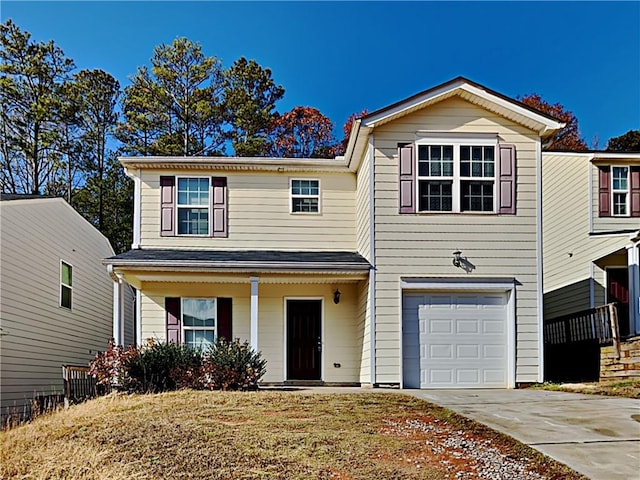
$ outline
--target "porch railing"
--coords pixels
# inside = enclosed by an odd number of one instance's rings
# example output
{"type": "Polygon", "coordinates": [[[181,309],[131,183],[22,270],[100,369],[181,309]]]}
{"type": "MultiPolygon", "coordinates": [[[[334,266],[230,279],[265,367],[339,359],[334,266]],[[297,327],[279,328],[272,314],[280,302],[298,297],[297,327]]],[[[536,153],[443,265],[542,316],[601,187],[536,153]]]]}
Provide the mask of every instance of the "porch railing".
{"type": "Polygon", "coordinates": [[[88,366],[68,365],[63,365],[62,370],[64,385],[64,402],[66,407],[72,403],[81,402],[88,399],[97,397],[96,379],[90,375],[88,366]]]}
{"type": "Polygon", "coordinates": [[[620,350],[617,308],[615,302],[561,317],[545,322],[544,329],[544,341],[548,344],[562,344],[593,340],[597,341],[601,344],[613,344],[615,351],[619,354],[620,350]]]}

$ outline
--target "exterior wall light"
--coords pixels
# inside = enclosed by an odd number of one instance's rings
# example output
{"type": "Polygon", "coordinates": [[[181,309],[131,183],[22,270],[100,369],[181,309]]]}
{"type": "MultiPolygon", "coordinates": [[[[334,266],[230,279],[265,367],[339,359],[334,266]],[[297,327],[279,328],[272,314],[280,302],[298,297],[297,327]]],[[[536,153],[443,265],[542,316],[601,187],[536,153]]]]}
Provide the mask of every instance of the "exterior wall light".
{"type": "Polygon", "coordinates": [[[341,292],[336,287],[336,289],[334,292],[333,300],[335,304],[339,304],[340,300],[341,292]]]}
{"type": "Polygon", "coordinates": [[[457,250],[453,252],[453,260],[452,262],[455,267],[460,268],[461,264],[462,257],[461,256],[462,252],[459,250],[457,250]]]}

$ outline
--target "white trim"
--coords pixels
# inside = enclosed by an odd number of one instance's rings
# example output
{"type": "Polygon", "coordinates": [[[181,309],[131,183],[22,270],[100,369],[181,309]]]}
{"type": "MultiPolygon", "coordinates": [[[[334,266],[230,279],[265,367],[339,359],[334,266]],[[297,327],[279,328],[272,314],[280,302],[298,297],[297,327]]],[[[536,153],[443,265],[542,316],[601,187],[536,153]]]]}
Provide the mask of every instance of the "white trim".
{"type": "Polygon", "coordinates": [[[117,280],[113,284],[113,328],[112,335],[117,346],[118,345],[123,345],[124,341],[124,312],[123,303],[124,297],[122,275],[120,274],[116,274],[117,280]]]}
{"type": "Polygon", "coordinates": [[[322,190],[321,181],[319,178],[293,177],[289,177],[289,213],[292,215],[321,215],[322,211],[322,207],[321,194],[322,190]],[[316,195],[309,194],[309,195],[296,194],[295,197],[292,191],[292,187],[293,181],[313,181],[317,182],[318,186],[318,194],[316,195]],[[293,210],[293,202],[294,198],[317,198],[317,211],[313,212],[305,212],[301,211],[295,212],[293,210]]]}
{"type": "Polygon", "coordinates": [[[542,150],[540,137],[536,138],[536,228],[537,258],[536,264],[537,284],[537,305],[538,315],[537,319],[538,335],[538,382],[543,382],[544,378],[544,290],[543,233],[544,223],[542,207],[543,197],[542,191],[543,187],[542,172],[542,150]]]}
{"type": "MultiPolygon", "coordinates": [[[[507,303],[506,307],[507,317],[507,388],[511,389],[516,387],[516,322],[517,318],[516,307],[516,279],[479,279],[467,281],[453,278],[430,278],[418,279],[400,278],[401,294],[400,311],[402,312],[402,302],[405,290],[409,292],[423,290],[432,292],[439,291],[454,291],[462,293],[475,292],[505,292],[507,296],[507,303]]],[[[403,343],[401,339],[400,344],[400,354],[401,374],[400,378],[401,388],[403,388],[403,343]]],[[[403,324],[402,313],[400,313],[400,324],[403,324]]],[[[400,338],[402,339],[402,330],[400,338]]]]}
{"type": "Polygon", "coordinates": [[[320,381],[324,381],[324,377],[325,371],[324,367],[325,359],[325,313],[324,296],[286,296],[283,298],[284,302],[284,319],[283,324],[284,328],[283,369],[283,377],[284,381],[293,380],[300,380],[298,379],[290,379],[288,375],[288,358],[287,354],[288,350],[288,301],[307,300],[311,300],[320,301],[320,331],[321,339],[320,372],[320,381]]]}
{"type": "Polygon", "coordinates": [[[635,335],[640,334],[640,249],[640,243],[632,243],[627,247],[628,251],[627,257],[629,281],[629,311],[630,317],[629,321],[630,327],[630,335],[635,335]]]}
{"type": "Polygon", "coordinates": [[[375,265],[376,257],[375,224],[375,146],[374,137],[370,135],[369,140],[370,172],[369,199],[370,235],[370,257],[369,261],[372,266],[369,272],[369,281],[368,302],[370,319],[371,323],[370,328],[370,383],[373,387],[376,383],[376,269],[375,265]]]}
{"type": "Polygon", "coordinates": [[[611,171],[610,178],[610,193],[611,217],[621,218],[630,217],[631,215],[631,167],[627,165],[610,164],[611,171]],[[624,190],[618,189],[614,189],[614,168],[622,169],[626,169],[626,178],[627,188],[624,190]],[[625,207],[626,213],[622,214],[615,214],[615,194],[621,194],[621,193],[625,195],[625,207]]]}
{"type": "Polygon", "coordinates": [[[588,210],[589,218],[589,232],[594,232],[594,218],[600,206],[594,206],[594,194],[593,196],[594,179],[593,178],[597,171],[597,169],[593,171],[594,167],[591,163],[588,169],[588,198],[589,206],[588,210]]]}
{"type": "Polygon", "coordinates": [[[258,344],[258,296],[258,289],[259,277],[250,277],[251,287],[251,297],[250,324],[250,345],[255,351],[259,351],[258,344]]]}
{"type": "Polygon", "coordinates": [[[185,331],[214,331],[214,343],[218,336],[218,297],[180,297],[180,326],[181,338],[180,340],[182,344],[186,344],[185,335],[185,331]],[[183,321],[184,311],[184,300],[193,300],[214,301],[214,307],[215,319],[213,327],[199,326],[185,326],[183,321]]]}
{"type": "Polygon", "coordinates": [[[473,146],[483,146],[488,144],[497,145],[499,142],[499,133],[474,133],[418,130],[415,135],[415,140],[417,144],[424,143],[432,144],[451,143],[450,142],[473,146]]]}
{"type": "Polygon", "coordinates": [[[133,238],[131,248],[134,249],[139,249],[141,245],[141,206],[142,208],[141,199],[141,174],[140,170],[136,170],[134,175],[129,175],[134,180],[134,204],[133,227],[133,238]]]}

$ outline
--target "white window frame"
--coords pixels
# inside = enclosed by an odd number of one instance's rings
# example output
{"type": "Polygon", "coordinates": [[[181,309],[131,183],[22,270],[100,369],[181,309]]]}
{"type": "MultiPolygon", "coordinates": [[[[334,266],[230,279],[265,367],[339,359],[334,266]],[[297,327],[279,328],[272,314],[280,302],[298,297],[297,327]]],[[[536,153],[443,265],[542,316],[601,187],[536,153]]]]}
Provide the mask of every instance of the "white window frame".
{"type": "Polygon", "coordinates": [[[626,165],[611,165],[611,215],[615,217],[630,217],[630,199],[631,175],[630,177],[631,170],[630,166],[626,165]],[[614,189],[614,170],[618,168],[619,169],[626,169],[626,177],[627,189],[614,189]],[[626,213],[622,214],[619,213],[615,213],[615,198],[616,194],[621,194],[621,193],[625,194],[625,209],[626,213]]]}
{"type": "Polygon", "coordinates": [[[196,237],[207,237],[211,236],[212,227],[211,204],[211,197],[212,193],[211,182],[211,177],[203,176],[187,176],[184,175],[180,176],[176,176],[175,187],[175,236],[196,237]],[[183,179],[191,179],[206,180],[208,185],[209,202],[205,205],[197,205],[179,204],[179,182],[183,179]],[[180,226],[179,215],[179,209],[207,209],[207,234],[199,234],[179,233],[180,226]]]}
{"type": "Polygon", "coordinates": [[[320,179],[316,178],[304,178],[296,177],[289,179],[290,213],[294,215],[319,215],[321,212],[321,183],[320,179]],[[293,181],[310,181],[317,182],[318,186],[318,195],[297,194],[293,194],[293,181]],[[294,211],[294,199],[301,198],[317,199],[317,211],[313,212],[304,212],[294,211]]]}
{"type": "Polygon", "coordinates": [[[73,309],[73,265],[61,259],[60,261],[59,276],[59,281],[60,285],[59,292],[59,307],[71,310],[73,309]],[[70,269],[71,277],[71,284],[64,284],[62,277],[63,265],[67,265],[70,269]],[[62,304],[63,295],[62,297],[63,288],[68,288],[70,291],[70,306],[68,307],[62,304]]]}
{"type": "Polygon", "coordinates": [[[499,156],[497,135],[493,134],[489,135],[484,134],[456,136],[434,136],[425,134],[415,142],[415,170],[416,174],[415,195],[416,212],[423,214],[447,214],[456,213],[489,215],[496,214],[498,210],[498,180],[497,175],[499,156]],[[419,146],[453,146],[453,177],[448,177],[419,176],[419,146]],[[461,159],[460,150],[462,146],[477,147],[494,147],[494,177],[461,177],[461,159]],[[420,210],[420,180],[429,181],[452,180],[452,210],[448,211],[434,210],[420,210]],[[461,190],[463,181],[493,182],[493,209],[489,211],[462,210],[461,190]]]}
{"type": "Polygon", "coordinates": [[[183,345],[187,345],[185,332],[188,330],[191,331],[213,331],[214,335],[213,342],[215,342],[218,337],[218,317],[217,313],[218,305],[218,297],[181,297],[180,303],[181,341],[183,345]],[[214,300],[215,312],[214,327],[192,326],[186,326],[184,323],[184,300],[198,300],[209,301],[214,300]]]}

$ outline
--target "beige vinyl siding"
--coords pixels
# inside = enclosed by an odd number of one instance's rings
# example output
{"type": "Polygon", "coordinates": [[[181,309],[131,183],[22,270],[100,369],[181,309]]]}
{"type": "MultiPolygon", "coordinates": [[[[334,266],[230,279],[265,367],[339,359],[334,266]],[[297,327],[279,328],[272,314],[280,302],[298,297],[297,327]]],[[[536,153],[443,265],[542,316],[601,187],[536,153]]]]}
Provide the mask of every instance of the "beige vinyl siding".
{"type": "Polygon", "coordinates": [[[517,279],[517,301],[516,382],[538,381],[539,350],[538,339],[536,209],[536,152],[537,134],[521,126],[458,98],[452,98],[377,128],[374,133],[375,153],[375,190],[376,326],[376,383],[398,383],[401,376],[401,277],[441,277],[467,279],[493,277],[508,277],[517,279]],[[428,130],[446,133],[497,133],[501,143],[515,144],[517,159],[517,215],[473,214],[398,214],[398,169],[397,146],[398,142],[414,142],[418,130],[428,130]],[[458,248],[476,268],[471,275],[452,266],[452,252],[458,248]]]}
{"type": "Polygon", "coordinates": [[[108,339],[112,336],[113,283],[100,261],[114,253],[105,238],[60,198],[0,201],[0,257],[1,273],[0,324],[3,334],[0,338],[0,380],[2,413],[7,413],[7,408],[18,407],[30,401],[34,395],[50,394],[62,391],[61,365],[66,364],[87,365],[97,352],[106,349],[108,339]],[[60,307],[60,260],[72,265],[72,310],[60,307]]]}
{"type": "Polygon", "coordinates": [[[362,346],[361,350],[360,369],[360,383],[371,383],[371,313],[369,307],[369,280],[358,283],[357,299],[358,297],[357,316],[359,337],[357,343],[362,346]]]}
{"type": "Polygon", "coordinates": [[[235,172],[143,170],[141,174],[142,182],[141,223],[141,248],[228,249],[323,250],[342,251],[356,251],[356,218],[355,211],[356,183],[355,174],[345,173],[235,172]],[[160,196],[159,179],[161,175],[176,175],[209,177],[214,176],[226,176],[228,184],[228,238],[215,238],[180,236],[170,237],[160,237],[160,196]],[[290,214],[290,179],[308,179],[320,179],[320,214],[290,214]]]}
{"type": "MultiPolygon", "coordinates": [[[[605,282],[604,271],[596,265],[591,266],[596,260],[620,250],[628,243],[629,238],[627,234],[605,236],[589,235],[589,218],[591,211],[589,200],[589,174],[594,168],[585,156],[557,155],[546,152],[543,156],[543,241],[544,263],[544,300],[545,318],[549,319],[587,309],[591,307],[590,291],[591,271],[593,270],[594,305],[601,305],[604,301],[605,282]]],[[[595,182],[597,189],[597,178],[593,178],[595,182]]],[[[597,191],[593,194],[597,199],[597,191]]]]}
{"type": "Polygon", "coordinates": [[[370,212],[374,207],[371,203],[371,176],[370,153],[368,150],[360,166],[357,176],[356,205],[356,223],[357,251],[365,258],[371,262],[371,219],[370,212]]]}
{"type": "MultiPolygon", "coordinates": [[[[259,283],[258,304],[259,315],[258,338],[259,349],[267,362],[267,371],[263,382],[281,382],[285,380],[285,298],[317,298],[323,300],[323,350],[322,379],[327,382],[360,382],[363,328],[358,316],[358,292],[362,287],[355,283],[337,285],[342,294],[340,304],[334,304],[333,295],[336,285],[328,284],[285,284],[259,283]],[[339,368],[333,365],[340,364],[339,368]]],[[[250,283],[224,284],[190,283],[142,283],[142,339],[153,338],[160,341],[166,341],[164,297],[232,297],[233,313],[232,336],[243,341],[250,341],[250,283]]]]}
{"type": "Polygon", "coordinates": [[[591,197],[593,217],[593,232],[615,232],[613,231],[640,229],[640,218],[636,217],[622,217],[618,216],[602,217],[599,216],[599,168],[595,165],[589,163],[589,168],[591,175],[591,179],[592,193],[591,197]]]}

